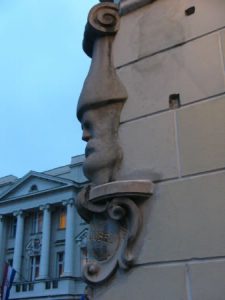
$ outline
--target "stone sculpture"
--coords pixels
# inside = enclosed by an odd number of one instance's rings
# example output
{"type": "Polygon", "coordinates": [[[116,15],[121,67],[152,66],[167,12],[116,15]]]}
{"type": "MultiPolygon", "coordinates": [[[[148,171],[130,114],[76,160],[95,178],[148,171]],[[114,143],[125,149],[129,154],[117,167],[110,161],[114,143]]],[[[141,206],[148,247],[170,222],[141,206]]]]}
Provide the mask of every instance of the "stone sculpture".
{"type": "Polygon", "coordinates": [[[87,55],[93,59],[80,96],[77,108],[77,116],[82,125],[83,135],[83,140],[87,142],[85,153],[84,172],[90,183],[87,187],[82,190],[78,196],[76,203],[79,213],[90,225],[90,231],[87,245],[88,261],[83,270],[84,277],[87,282],[93,284],[98,284],[106,280],[115,270],[118,265],[124,269],[130,268],[134,259],[132,249],[141,226],[142,217],[137,203],[141,200],[149,197],[152,192],[153,186],[149,180],[118,180],[117,176],[123,156],[118,137],[120,114],[127,97],[127,93],[117,74],[113,64],[112,55],[112,48],[114,37],[119,28],[119,19],[118,6],[110,1],[101,1],[101,3],[93,7],[89,14],[84,36],[83,48],[87,55]]]}
{"type": "Polygon", "coordinates": [[[100,184],[115,180],[115,173],[122,159],[122,153],[118,141],[118,132],[120,113],[127,96],[126,90],[120,81],[115,71],[113,64],[111,55],[112,49],[113,36],[118,29],[119,18],[116,5],[109,3],[103,3],[94,7],[90,12],[84,38],[84,49],[86,53],[92,57],[92,63],[79,100],[77,111],[78,118],[81,122],[83,131],[83,140],[87,141],[86,154],[86,160],[84,164],[84,171],[87,178],[94,184],[100,184]]]}

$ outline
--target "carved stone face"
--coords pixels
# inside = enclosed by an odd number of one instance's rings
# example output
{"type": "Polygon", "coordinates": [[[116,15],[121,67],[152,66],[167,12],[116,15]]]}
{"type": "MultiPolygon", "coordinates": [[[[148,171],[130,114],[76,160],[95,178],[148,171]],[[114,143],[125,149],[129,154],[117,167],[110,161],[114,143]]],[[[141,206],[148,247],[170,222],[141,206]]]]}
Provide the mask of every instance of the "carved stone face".
{"type": "Polygon", "coordinates": [[[84,172],[87,178],[92,181],[93,184],[101,184],[106,183],[112,180],[115,172],[122,158],[122,153],[119,145],[117,139],[118,134],[119,118],[122,105],[121,103],[112,103],[114,104],[109,104],[96,108],[90,109],[84,112],[81,120],[83,133],[82,139],[87,142],[85,153],[86,159],[83,166],[84,172]]]}

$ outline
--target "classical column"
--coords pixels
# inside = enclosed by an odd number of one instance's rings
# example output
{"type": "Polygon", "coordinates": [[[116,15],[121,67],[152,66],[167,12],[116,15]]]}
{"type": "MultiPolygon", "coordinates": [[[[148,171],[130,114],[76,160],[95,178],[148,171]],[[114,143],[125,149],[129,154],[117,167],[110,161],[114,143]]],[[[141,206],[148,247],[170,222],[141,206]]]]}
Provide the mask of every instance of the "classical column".
{"type": "Polygon", "coordinates": [[[42,235],[42,240],[41,245],[42,243],[41,249],[40,268],[39,278],[42,279],[47,279],[49,275],[49,262],[50,242],[51,222],[51,216],[50,205],[45,205],[40,207],[41,208],[39,209],[43,211],[43,216],[42,235]]]}
{"type": "Polygon", "coordinates": [[[18,281],[21,271],[21,265],[22,257],[23,245],[24,227],[24,215],[22,211],[22,210],[18,211],[13,214],[17,217],[16,234],[14,247],[13,266],[16,271],[17,271],[15,279],[15,281],[18,281]]]}
{"type": "Polygon", "coordinates": [[[2,282],[3,269],[4,269],[3,265],[4,261],[4,256],[5,244],[4,227],[5,226],[4,221],[4,216],[2,215],[0,215],[0,242],[1,240],[0,245],[0,282],[2,282]]]}
{"type": "Polygon", "coordinates": [[[2,215],[0,215],[0,242],[1,240],[0,247],[0,257],[3,251],[4,245],[2,243],[4,236],[3,238],[4,234],[4,216],[2,215]]]}
{"type": "Polygon", "coordinates": [[[63,201],[63,206],[64,204],[67,208],[66,226],[65,241],[65,249],[64,268],[64,276],[74,276],[74,255],[75,255],[74,251],[74,247],[75,223],[75,212],[74,201],[75,200],[71,199],[67,201],[63,201]]]}

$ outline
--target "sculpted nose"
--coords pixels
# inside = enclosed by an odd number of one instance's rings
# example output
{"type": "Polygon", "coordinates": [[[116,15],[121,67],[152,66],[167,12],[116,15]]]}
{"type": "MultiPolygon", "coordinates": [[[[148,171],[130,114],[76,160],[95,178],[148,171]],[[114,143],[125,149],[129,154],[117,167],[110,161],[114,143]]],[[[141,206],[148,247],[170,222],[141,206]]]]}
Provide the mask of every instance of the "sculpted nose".
{"type": "Polygon", "coordinates": [[[91,137],[90,133],[87,129],[83,129],[82,140],[86,142],[88,142],[91,137]]]}

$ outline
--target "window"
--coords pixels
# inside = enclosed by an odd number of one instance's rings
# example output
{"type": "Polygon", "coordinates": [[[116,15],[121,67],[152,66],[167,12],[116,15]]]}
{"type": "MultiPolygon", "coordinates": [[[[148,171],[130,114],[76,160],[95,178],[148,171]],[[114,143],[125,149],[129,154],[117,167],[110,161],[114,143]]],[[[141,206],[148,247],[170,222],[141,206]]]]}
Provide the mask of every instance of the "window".
{"type": "Polygon", "coordinates": [[[12,217],[10,220],[9,229],[9,237],[11,238],[15,238],[16,234],[17,219],[16,217],[12,217]]]}
{"type": "Polygon", "coordinates": [[[16,284],[16,292],[20,292],[21,289],[21,285],[20,284],[16,284]]]}
{"type": "Polygon", "coordinates": [[[57,267],[57,277],[59,277],[63,274],[64,270],[64,252],[58,252],[57,255],[57,265],[56,263],[57,267]]]}
{"type": "Polygon", "coordinates": [[[27,287],[28,287],[26,283],[24,284],[22,284],[22,291],[25,292],[27,291],[27,287]]]}
{"type": "Polygon", "coordinates": [[[37,228],[37,232],[42,232],[43,220],[43,216],[42,212],[38,212],[37,215],[37,226],[36,226],[37,228]]]}
{"type": "Polygon", "coordinates": [[[36,184],[34,184],[30,187],[29,192],[33,192],[38,191],[38,188],[36,184]]]}
{"type": "Polygon", "coordinates": [[[51,281],[46,281],[45,284],[45,289],[50,289],[51,287],[51,281]]]}
{"type": "Polygon", "coordinates": [[[11,258],[9,260],[8,258],[8,263],[12,268],[13,264],[13,259],[11,258]]]}
{"type": "Polygon", "coordinates": [[[53,290],[55,288],[58,288],[58,280],[53,280],[52,283],[53,290]]]}
{"type": "Polygon", "coordinates": [[[31,257],[30,258],[30,281],[32,281],[36,279],[38,277],[39,277],[40,260],[40,256],[33,256],[31,257]]]}
{"type": "Polygon", "coordinates": [[[61,208],[60,212],[59,213],[59,229],[65,229],[66,227],[66,210],[65,208],[61,208]]]}
{"type": "Polygon", "coordinates": [[[43,215],[41,211],[38,211],[34,213],[32,217],[32,234],[37,233],[43,232],[42,231],[43,215]]]}

